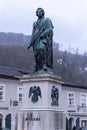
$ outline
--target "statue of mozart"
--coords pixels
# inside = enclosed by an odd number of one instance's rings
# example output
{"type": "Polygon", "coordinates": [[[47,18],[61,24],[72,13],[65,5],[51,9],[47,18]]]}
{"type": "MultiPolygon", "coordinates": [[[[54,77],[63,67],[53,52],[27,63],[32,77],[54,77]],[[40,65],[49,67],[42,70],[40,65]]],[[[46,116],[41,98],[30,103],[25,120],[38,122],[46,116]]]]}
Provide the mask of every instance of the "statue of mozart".
{"type": "Polygon", "coordinates": [[[38,72],[36,73],[41,72],[39,73],[47,72],[49,73],[51,69],[52,71],[53,65],[53,43],[52,45],[53,41],[53,27],[54,29],[52,22],[49,18],[46,18],[44,17],[45,13],[43,9],[42,8],[38,8],[36,11],[36,16],[38,17],[37,22],[36,20],[33,24],[33,29],[30,43],[28,47],[28,50],[32,45],[33,49],[35,58],[35,72],[38,72]]]}

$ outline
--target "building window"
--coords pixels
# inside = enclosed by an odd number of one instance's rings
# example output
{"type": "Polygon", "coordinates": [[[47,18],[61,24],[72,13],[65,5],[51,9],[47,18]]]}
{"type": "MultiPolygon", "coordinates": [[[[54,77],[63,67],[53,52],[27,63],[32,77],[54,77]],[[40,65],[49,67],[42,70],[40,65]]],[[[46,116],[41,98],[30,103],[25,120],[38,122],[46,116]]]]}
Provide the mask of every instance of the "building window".
{"type": "Polygon", "coordinates": [[[80,96],[80,102],[81,106],[86,106],[87,104],[87,94],[85,93],[81,93],[80,96]]]}
{"type": "Polygon", "coordinates": [[[0,101],[4,101],[5,99],[5,86],[4,85],[0,85],[0,101]]]}
{"type": "Polygon", "coordinates": [[[87,120],[81,120],[81,127],[86,127],[87,125],[87,120]]]}
{"type": "Polygon", "coordinates": [[[17,97],[18,101],[19,102],[23,102],[23,87],[18,87],[17,97]]]}
{"type": "Polygon", "coordinates": [[[73,92],[68,92],[68,105],[70,106],[74,106],[75,104],[75,93],[73,92]]]}

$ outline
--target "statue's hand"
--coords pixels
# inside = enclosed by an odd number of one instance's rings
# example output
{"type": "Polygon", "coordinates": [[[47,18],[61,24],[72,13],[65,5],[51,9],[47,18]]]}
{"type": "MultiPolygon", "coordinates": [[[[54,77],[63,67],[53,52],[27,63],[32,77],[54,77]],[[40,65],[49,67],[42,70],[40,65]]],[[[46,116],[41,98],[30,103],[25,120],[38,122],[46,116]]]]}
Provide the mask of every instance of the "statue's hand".
{"type": "Polygon", "coordinates": [[[30,49],[31,45],[29,45],[28,44],[27,49],[30,49]]]}
{"type": "Polygon", "coordinates": [[[44,34],[41,34],[40,37],[40,39],[43,39],[44,38],[44,34]]]}

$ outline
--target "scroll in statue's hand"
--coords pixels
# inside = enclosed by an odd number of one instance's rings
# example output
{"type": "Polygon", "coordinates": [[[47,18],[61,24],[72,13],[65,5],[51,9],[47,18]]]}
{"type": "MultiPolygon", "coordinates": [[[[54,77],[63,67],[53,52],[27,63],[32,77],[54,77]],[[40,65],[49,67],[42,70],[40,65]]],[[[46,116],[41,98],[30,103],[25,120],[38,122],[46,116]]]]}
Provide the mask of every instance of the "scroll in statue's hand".
{"type": "Polygon", "coordinates": [[[29,44],[27,48],[28,49],[30,49],[31,45],[29,44]]]}
{"type": "Polygon", "coordinates": [[[44,34],[41,34],[40,37],[40,39],[43,39],[44,38],[44,34]]]}

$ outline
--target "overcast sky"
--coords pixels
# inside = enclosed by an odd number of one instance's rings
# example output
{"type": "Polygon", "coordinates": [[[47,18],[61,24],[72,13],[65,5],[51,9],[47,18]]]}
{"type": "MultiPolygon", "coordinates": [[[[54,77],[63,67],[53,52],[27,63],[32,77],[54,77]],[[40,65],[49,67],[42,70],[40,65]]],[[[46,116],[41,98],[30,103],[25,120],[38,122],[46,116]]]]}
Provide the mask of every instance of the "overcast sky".
{"type": "Polygon", "coordinates": [[[12,32],[21,33],[29,35],[31,35],[33,22],[37,19],[35,12],[38,7],[42,7],[45,11],[45,17],[49,17],[52,21],[54,26],[54,41],[61,44],[60,45],[61,49],[67,49],[69,45],[74,51],[74,49],[79,48],[79,52],[83,53],[86,52],[87,52],[87,0],[0,0],[0,32],[12,32]]]}

